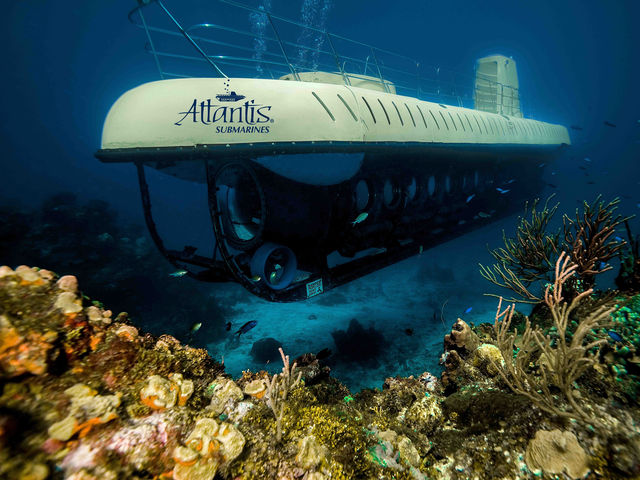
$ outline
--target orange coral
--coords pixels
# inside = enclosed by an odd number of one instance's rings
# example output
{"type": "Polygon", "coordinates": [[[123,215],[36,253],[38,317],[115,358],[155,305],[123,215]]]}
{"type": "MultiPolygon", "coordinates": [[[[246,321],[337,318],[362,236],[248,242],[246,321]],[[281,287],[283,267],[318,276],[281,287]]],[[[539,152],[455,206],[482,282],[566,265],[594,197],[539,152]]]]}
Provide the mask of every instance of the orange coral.
{"type": "Polygon", "coordinates": [[[48,367],[48,358],[49,352],[53,347],[52,341],[58,336],[53,332],[46,332],[43,334],[36,332],[30,332],[26,338],[20,335],[14,327],[10,326],[6,317],[3,317],[5,321],[0,323],[0,366],[4,371],[5,375],[12,377],[28,373],[40,375],[46,372],[48,367]]]}
{"type": "Polygon", "coordinates": [[[140,392],[140,394],[141,402],[145,405],[152,409],[161,411],[165,409],[166,407],[157,403],[158,399],[158,395],[151,395],[147,396],[142,392],[140,392]]]}
{"type": "Polygon", "coordinates": [[[91,337],[89,345],[92,351],[95,351],[100,343],[101,343],[104,337],[104,333],[97,333],[91,337]]]}
{"type": "Polygon", "coordinates": [[[90,431],[94,426],[107,423],[118,416],[114,413],[109,413],[105,416],[101,417],[95,417],[88,420],[87,421],[77,425],[74,433],[79,431],[78,436],[80,438],[84,438],[90,431]]]}

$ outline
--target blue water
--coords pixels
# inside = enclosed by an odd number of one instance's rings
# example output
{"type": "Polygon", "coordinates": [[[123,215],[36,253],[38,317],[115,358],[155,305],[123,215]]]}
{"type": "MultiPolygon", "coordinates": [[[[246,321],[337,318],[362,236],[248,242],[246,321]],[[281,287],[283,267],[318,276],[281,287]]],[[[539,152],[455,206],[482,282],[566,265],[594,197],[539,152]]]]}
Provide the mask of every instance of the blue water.
{"type": "MultiPolygon", "coordinates": [[[[464,72],[471,76],[476,58],[495,53],[512,56],[517,63],[525,115],[553,123],[581,126],[582,130],[570,130],[573,146],[563,160],[545,170],[546,182],[557,186],[541,192],[542,196],[555,192],[562,210],[571,213],[584,199],[621,197],[620,211],[625,214],[640,214],[640,101],[637,91],[640,65],[640,3],[634,0],[610,2],[576,0],[553,2],[490,1],[406,2],[315,0],[258,0],[251,3],[285,17],[411,57],[433,67],[464,72]],[[588,177],[577,167],[588,164],[588,177]]],[[[75,192],[80,203],[97,198],[109,203],[122,223],[143,223],[135,172],[130,165],[105,165],[92,156],[100,145],[102,123],[110,106],[124,91],[159,77],[153,58],[144,52],[144,33],[130,25],[125,15],[137,2],[125,0],[64,4],[43,0],[5,2],[2,18],[3,45],[2,104],[0,175],[0,205],[37,210],[45,199],[60,191],[75,192]]],[[[330,330],[346,330],[352,317],[383,332],[387,343],[375,363],[355,366],[335,358],[332,363],[333,373],[354,388],[380,386],[385,375],[418,375],[425,370],[436,371],[444,329],[439,311],[446,300],[445,319],[449,326],[458,315],[475,322],[491,320],[495,302],[481,293],[494,290],[477,274],[476,263],[490,261],[485,246],[499,247],[502,229],[513,230],[514,217],[443,245],[301,306],[268,304],[251,297],[236,285],[194,285],[192,291],[217,309],[193,341],[224,361],[234,376],[247,366],[260,369],[247,355],[254,341],[269,336],[279,339],[291,356],[334,346],[330,330]],[[260,324],[236,343],[230,343],[222,326],[227,320],[238,326],[256,317],[260,324]],[[416,331],[411,337],[401,332],[410,326],[416,331]]],[[[206,245],[209,241],[203,188],[151,173],[151,179],[159,188],[153,205],[164,212],[161,229],[172,241],[185,237],[206,245]]],[[[154,293],[143,300],[151,305],[136,320],[154,333],[168,331],[186,340],[191,318],[189,312],[169,318],[153,303],[181,304],[183,287],[154,293]],[[184,327],[176,327],[176,318],[183,318],[184,327]]],[[[217,18],[216,2],[181,2],[166,0],[167,6],[200,22],[230,22],[259,36],[269,29],[263,16],[245,14],[236,18],[217,18]]],[[[320,60],[315,48],[327,48],[323,36],[307,32],[296,39],[310,48],[293,53],[312,69],[320,60]]],[[[254,43],[253,59],[263,60],[266,49],[259,37],[254,43]]],[[[0,251],[0,263],[18,262],[9,252],[0,251]]],[[[633,219],[631,227],[640,232],[640,221],[633,219]]],[[[72,266],[58,273],[75,273],[72,266]]]]}

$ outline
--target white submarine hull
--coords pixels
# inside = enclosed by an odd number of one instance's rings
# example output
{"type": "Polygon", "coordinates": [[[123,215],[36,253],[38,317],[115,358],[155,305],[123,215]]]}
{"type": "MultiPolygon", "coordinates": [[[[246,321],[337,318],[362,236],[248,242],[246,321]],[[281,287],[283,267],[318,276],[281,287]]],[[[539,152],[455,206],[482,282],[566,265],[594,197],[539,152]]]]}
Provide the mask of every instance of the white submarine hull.
{"type": "Polygon", "coordinates": [[[335,184],[349,179],[358,171],[367,152],[394,154],[398,152],[437,153],[440,149],[485,152],[492,149],[526,151],[533,155],[571,143],[566,127],[540,121],[435,103],[368,88],[304,81],[249,79],[189,78],[157,81],[144,84],[124,93],[111,108],[104,123],[101,149],[96,156],[107,162],[142,160],[169,174],[191,181],[204,181],[200,166],[182,160],[247,156],[274,172],[296,181],[315,184],[335,184]]]}

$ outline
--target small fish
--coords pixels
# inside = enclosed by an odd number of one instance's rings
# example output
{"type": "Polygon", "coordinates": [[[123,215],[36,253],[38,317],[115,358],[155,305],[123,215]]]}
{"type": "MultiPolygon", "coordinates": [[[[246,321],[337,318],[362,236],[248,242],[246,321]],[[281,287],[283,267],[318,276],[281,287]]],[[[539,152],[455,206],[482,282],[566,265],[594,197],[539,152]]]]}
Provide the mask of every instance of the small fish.
{"type": "Polygon", "coordinates": [[[623,238],[619,236],[615,236],[614,239],[617,242],[623,242],[624,240],[623,238]]]}
{"type": "Polygon", "coordinates": [[[588,170],[587,169],[587,168],[583,166],[579,166],[578,168],[584,171],[588,170]]]}
{"type": "Polygon", "coordinates": [[[467,314],[471,312],[473,308],[474,307],[468,307],[465,311],[464,313],[467,314]]]}
{"type": "Polygon", "coordinates": [[[230,331],[232,324],[230,321],[226,323],[225,327],[226,331],[230,331]]]}
{"type": "Polygon", "coordinates": [[[257,321],[254,320],[247,322],[234,333],[240,335],[247,332],[253,328],[257,325],[257,321]]]}
{"type": "Polygon", "coordinates": [[[616,342],[622,342],[624,341],[623,337],[616,332],[612,330],[608,330],[607,333],[611,339],[612,339],[616,342]]]}
{"type": "Polygon", "coordinates": [[[308,317],[309,320],[316,320],[317,318],[318,317],[314,314],[310,314],[308,317]]]}
{"type": "Polygon", "coordinates": [[[575,125],[571,125],[570,128],[574,130],[577,130],[582,131],[583,129],[582,127],[575,125]]]}
{"type": "Polygon", "coordinates": [[[259,275],[253,275],[251,278],[252,281],[257,283],[258,282],[263,278],[259,275]]]}
{"type": "Polygon", "coordinates": [[[197,332],[202,326],[202,322],[195,322],[191,327],[190,331],[193,333],[197,332]]]}
{"type": "Polygon", "coordinates": [[[495,189],[499,192],[497,193],[504,194],[508,193],[511,191],[508,189],[503,189],[498,187],[495,189]]]}
{"type": "Polygon", "coordinates": [[[466,224],[466,220],[462,219],[463,220],[458,221],[458,225],[462,225],[466,224]]]}
{"type": "Polygon", "coordinates": [[[516,180],[513,178],[505,182],[506,185],[514,183],[516,180]]]}
{"type": "Polygon", "coordinates": [[[478,217],[483,218],[490,218],[491,216],[492,215],[484,212],[479,212],[478,215],[478,217]]]}
{"type": "Polygon", "coordinates": [[[558,172],[552,171],[551,174],[553,176],[555,176],[557,173],[558,172]]]}
{"type": "Polygon", "coordinates": [[[608,121],[603,121],[604,125],[610,127],[615,128],[617,127],[616,124],[614,124],[608,121]]]}
{"type": "Polygon", "coordinates": [[[472,194],[468,196],[465,203],[469,203],[476,195],[477,194],[472,194]]]}
{"type": "Polygon", "coordinates": [[[423,247],[424,246],[420,245],[419,250],[419,254],[422,254],[423,252],[423,247]]]}
{"type": "Polygon", "coordinates": [[[328,348],[324,348],[316,354],[316,359],[321,360],[328,358],[332,353],[332,351],[328,348]]]}
{"type": "Polygon", "coordinates": [[[595,183],[594,181],[588,181],[587,184],[592,185],[596,184],[595,183]]]}
{"type": "Polygon", "coordinates": [[[589,162],[590,164],[591,160],[589,157],[585,157],[584,160],[585,162],[589,162]]]}
{"type": "Polygon", "coordinates": [[[270,280],[270,282],[274,282],[277,279],[278,271],[282,269],[282,266],[279,264],[275,264],[274,266],[274,270],[270,272],[269,278],[270,280]]]}
{"type": "Polygon", "coordinates": [[[551,183],[547,183],[548,186],[555,189],[556,187],[557,189],[557,186],[551,183]]]}
{"type": "Polygon", "coordinates": [[[637,208],[640,208],[640,203],[637,203],[636,207],[637,205],[637,208]]]}
{"type": "Polygon", "coordinates": [[[354,221],[352,221],[352,225],[355,225],[360,223],[364,221],[368,217],[368,213],[367,212],[363,212],[358,215],[354,221]]]}
{"type": "Polygon", "coordinates": [[[186,270],[180,269],[182,270],[178,270],[169,274],[169,276],[176,278],[182,277],[186,275],[188,273],[187,270],[186,270]]]}
{"type": "Polygon", "coordinates": [[[404,331],[404,333],[408,336],[412,336],[414,332],[415,331],[411,328],[406,328],[404,331]]]}
{"type": "Polygon", "coordinates": [[[538,168],[543,168],[546,164],[547,163],[542,163],[538,165],[538,168]]]}

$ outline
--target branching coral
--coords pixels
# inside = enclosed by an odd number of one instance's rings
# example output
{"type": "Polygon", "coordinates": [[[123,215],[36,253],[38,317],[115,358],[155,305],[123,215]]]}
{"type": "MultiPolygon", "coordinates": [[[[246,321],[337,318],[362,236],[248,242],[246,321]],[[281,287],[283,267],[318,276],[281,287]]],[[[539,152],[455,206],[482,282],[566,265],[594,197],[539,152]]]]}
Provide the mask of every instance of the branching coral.
{"type": "MultiPolygon", "coordinates": [[[[581,215],[577,210],[575,220],[566,215],[563,218],[562,237],[559,231],[548,233],[548,227],[559,205],[549,206],[550,196],[541,212],[536,209],[539,199],[534,201],[528,218],[528,205],[525,209],[525,216],[520,217],[515,238],[509,238],[503,233],[504,247],[489,251],[498,262],[489,267],[480,265],[480,272],[483,277],[498,286],[512,290],[519,298],[509,298],[509,302],[539,303],[543,300],[540,295],[531,290],[531,285],[539,281],[552,281],[553,266],[560,252],[567,252],[572,262],[576,265],[575,280],[582,282],[582,288],[590,288],[595,284],[595,275],[613,268],[606,263],[618,254],[627,242],[614,236],[615,229],[627,219],[615,214],[619,202],[619,198],[605,204],[599,197],[591,204],[584,202],[581,215]]],[[[566,285],[577,293],[580,289],[570,285],[566,285]]]]}
{"type": "Polygon", "coordinates": [[[583,409],[578,403],[574,382],[595,363],[594,349],[605,343],[605,339],[587,341],[587,335],[594,329],[606,327],[610,322],[610,314],[615,311],[616,307],[601,305],[579,321],[574,331],[570,333],[568,329],[572,312],[592,293],[592,288],[577,295],[568,305],[564,300],[562,293],[563,286],[575,273],[578,266],[572,263],[563,251],[556,263],[554,284],[547,286],[545,293],[545,303],[549,307],[558,338],[552,339],[550,335],[545,335],[539,326],[532,326],[527,317],[524,333],[519,341],[520,349],[515,349],[517,331],[509,332],[515,305],[513,304],[502,311],[502,299],[500,299],[494,325],[498,346],[505,360],[505,366],[494,364],[495,368],[507,384],[514,392],[525,396],[541,409],[557,416],[580,419],[591,424],[597,424],[598,420],[583,409]],[[562,407],[552,391],[553,387],[557,388],[568,404],[562,407]],[[537,362],[539,375],[534,374],[532,367],[537,362]]]}
{"type": "Polygon", "coordinates": [[[571,219],[568,215],[563,216],[564,228],[564,238],[572,261],[576,266],[576,273],[583,281],[586,287],[592,287],[595,282],[595,275],[613,268],[606,263],[612,258],[616,256],[626,243],[624,240],[616,240],[611,238],[614,233],[616,227],[628,219],[614,213],[620,201],[617,198],[607,204],[601,201],[599,196],[592,206],[583,201],[583,211],[581,216],[576,210],[576,219],[571,219]]]}
{"type": "MultiPolygon", "coordinates": [[[[559,204],[549,207],[552,196],[545,201],[544,208],[540,212],[537,208],[539,199],[534,200],[530,212],[530,220],[527,216],[528,210],[528,203],[525,207],[525,215],[519,219],[515,238],[508,238],[503,231],[504,248],[498,248],[489,252],[499,262],[490,267],[480,265],[480,271],[482,276],[498,286],[511,289],[528,302],[536,303],[542,300],[531,292],[528,287],[532,283],[546,278],[553,265],[553,258],[557,255],[557,251],[560,235],[559,231],[554,233],[547,233],[547,228],[555,213],[559,204]]],[[[511,301],[521,301],[512,298],[511,301]]]]}
{"type": "Polygon", "coordinates": [[[282,420],[284,413],[284,409],[289,392],[300,382],[302,372],[298,373],[297,377],[295,376],[296,362],[290,368],[289,359],[289,355],[285,356],[282,348],[278,348],[283,362],[283,369],[281,374],[275,374],[272,378],[267,387],[267,404],[273,412],[276,419],[277,429],[276,438],[279,442],[282,438],[282,420]]]}

